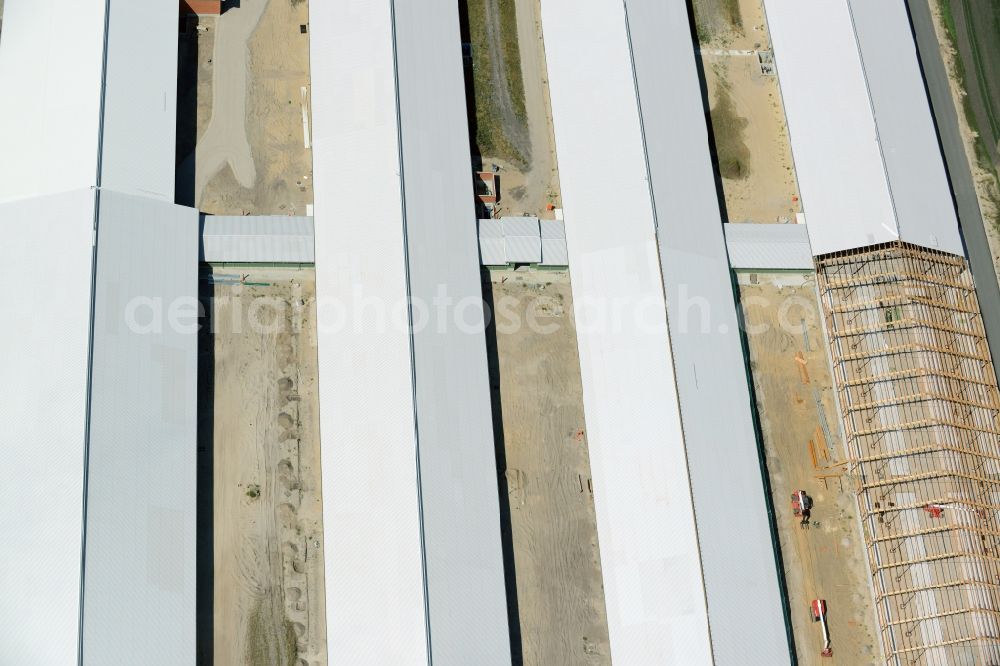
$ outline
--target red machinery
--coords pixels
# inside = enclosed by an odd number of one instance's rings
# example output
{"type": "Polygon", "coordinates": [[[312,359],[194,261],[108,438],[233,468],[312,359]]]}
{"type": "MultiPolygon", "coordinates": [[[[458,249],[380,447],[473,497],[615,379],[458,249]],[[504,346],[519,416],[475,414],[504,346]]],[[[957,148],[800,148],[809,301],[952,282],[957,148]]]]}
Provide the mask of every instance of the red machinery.
{"type": "Polygon", "coordinates": [[[803,490],[798,490],[792,494],[791,499],[792,509],[795,516],[801,517],[801,525],[805,526],[809,524],[813,502],[812,498],[803,490]]]}
{"type": "Polygon", "coordinates": [[[820,622],[823,629],[824,647],[820,654],[824,657],[832,657],[833,653],[831,645],[829,630],[826,617],[827,613],[826,602],[822,599],[814,599],[811,604],[812,618],[814,622],[820,622]]]}

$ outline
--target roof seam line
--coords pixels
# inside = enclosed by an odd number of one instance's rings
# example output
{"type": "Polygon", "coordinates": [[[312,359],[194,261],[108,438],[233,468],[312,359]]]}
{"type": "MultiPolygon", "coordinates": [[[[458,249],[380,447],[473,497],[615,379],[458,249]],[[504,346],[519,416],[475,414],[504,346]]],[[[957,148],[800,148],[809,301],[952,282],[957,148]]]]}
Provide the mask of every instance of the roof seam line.
{"type": "Polygon", "coordinates": [[[407,222],[406,197],[403,151],[402,111],[400,97],[398,55],[395,0],[389,0],[393,69],[393,84],[396,108],[395,113],[397,136],[397,149],[400,190],[400,205],[403,249],[405,294],[407,301],[407,337],[409,349],[410,382],[414,429],[414,454],[418,520],[421,552],[421,567],[423,594],[425,638],[425,647],[428,666],[433,666],[433,658],[427,565],[426,531],[424,522],[419,423],[417,404],[416,369],[412,303],[411,272],[407,222]]]}

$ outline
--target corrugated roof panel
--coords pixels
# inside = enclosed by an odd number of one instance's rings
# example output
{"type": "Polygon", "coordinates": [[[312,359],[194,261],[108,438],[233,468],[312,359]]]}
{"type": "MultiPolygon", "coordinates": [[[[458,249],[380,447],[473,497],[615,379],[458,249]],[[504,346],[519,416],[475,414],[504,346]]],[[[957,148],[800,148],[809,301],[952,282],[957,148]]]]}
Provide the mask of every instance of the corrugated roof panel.
{"type": "Polygon", "coordinates": [[[513,263],[540,263],[542,255],[541,240],[539,236],[529,236],[507,235],[505,238],[505,251],[508,262],[513,263]]]}
{"type": "Polygon", "coordinates": [[[788,127],[795,168],[813,251],[820,254],[896,240],[898,232],[848,5],[846,0],[764,0],[788,127]]]}
{"type": "Polygon", "coordinates": [[[480,237],[479,242],[481,264],[485,266],[501,266],[509,263],[507,257],[505,240],[496,238],[480,237]]]}
{"type": "Polygon", "coordinates": [[[725,224],[725,234],[730,263],[733,269],[754,269],[765,270],[769,269],[788,270],[797,269],[812,270],[814,266],[806,225],[794,224],[725,224]]]}
{"type": "Polygon", "coordinates": [[[499,219],[480,219],[478,222],[478,231],[480,238],[503,238],[504,234],[503,226],[499,219]]]}
{"type": "Polygon", "coordinates": [[[520,217],[504,217],[500,219],[505,236],[540,236],[538,217],[522,216],[520,217]]]}
{"type": "MultiPolygon", "coordinates": [[[[112,0],[109,4],[103,130],[101,148],[102,187],[132,194],[140,194],[172,203],[175,199],[177,82],[178,76],[178,3],[161,0],[157,2],[137,2],[133,0],[112,0]]],[[[62,63],[76,56],[67,54],[62,63]]],[[[76,4],[87,4],[76,0],[76,4]]]]}
{"type": "MultiPolygon", "coordinates": [[[[95,192],[85,189],[0,205],[0,264],[3,268],[5,296],[3,324],[0,328],[0,416],[3,463],[0,467],[0,617],[0,664],[77,664],[84,450],[87,399],[93,229],[95,192]]],[[[1,42],[9,39],[6,24],[1,42]]]]}
{"type": "MultiPolygon", "coordinates": [[[[709,138],[694,50],[690,42],[689,4],[651,0],[625,0],[638,98],[642,113],[642,126],[650,189],[654,198],[661,273],[665,291],[671,348],[694,506],[711,637],[712,657],[699,662],[725,666],[760,664],[776,666],[790,662],[786,625],[759,457],[746,366],[711,157],[709,138]],[[745,622],[748,608],[753,608],[754,622],[745,622]],[[733,553],[739,553],[739,567],[733,567],[733,553]]],[[[663,662],[689,663],[680,658],[663,662]]],[[[608,131],[595,127],[593,135],[608,131]]]]}
{"type": "Polygon", "coordinates": [[[568,251],[565,239],[547,239],[543,238],[541,242],[542,248],[542,252],[541,265],[548,266],[568,266],[569,262],[568,257],[568,251]]]}
{"type": "Polygon", "coordinates": [[[877,128],[881,151],[889,178],[892,199],[902,240],[960,255],[964,253],[956,214],[931,112],[905,2],[901,0],[892,1],[850,0],[850,8],[877,128]]]}
{"type": "MultiPolygon", "coordinates": [[[[323,506],[327,640],[330,664],[428,665],[422,554],[416,466],[415,426],[409,332],[402,327],[384,325],[372,308],[347,309],[348,321],[341,325],[323,302],[353,303],[360,288],[366,297],[392,305],[407,302],[401,196],[398,179],[389,176],[400,165],[390,3],[383,2],[315,2],[310,7],[313,143],[316,232],[316,263],[320,425],[322,437],[323,506]]],[[[467,153],[465,177],[470,184],[467,153]]]]}
{"type": "MultiPolygon", "coordinates": [[[[430,650],[434,663],[509,666],[511,661],[489,378],[483,332],[450,323],[444,330],[434,325],[412,332],[421,480],[430,650]]],[[[481,304],[464,310],[462,316],[468,326],[484,317],[479,263],[476,256],[475,197],[469,171],[470,151],[458,4],[452,0],[394,2],[400,149],[403,169],[410,297],[432,304],[443,286],[456,302],[481,304]]],[[[350,152],[342,159],[354,161],[350,152]]]]}
{"type": "Polygon", "coordinates": [[[565,240],[566,236],[565,223],[563,220],[551,220],[543,219],[539,221],[541,235],[542,239],[561,239],[565,240]]]}
{"type": "Polygon", "coordinates": [[[962,255],[963,249],[904,2],[897,0],[879,2],[839,0],[764,0],[789,129],[789,135],[813,252],[818,255],[900,239],[962,255]]]}
{"type": "MultiPolygon", "coordinates": [[[[574,303],[615,303],[616,315],[610,322],[599,307],[575,308],[583,394],[612,659],[615,664],[710,664],[712,656],[703,581],[669,334],[666,327],[666,308],[629,45],[623,3],[613,0],[546,0],[541,5],[556,144],[567,227],[574,303]],[[588,113],[596,100],[615,100],[602,106],[599,114],[588,113]]],[[[669,59],[659,61],[658,75],[671,72],[674,62],[669,59]]],[[[692,49],[687,31],[677,44],[692,49]]],[[[684,2],[654,4],[684,8],[684,2]]]]}
{"type": "Polygon", "coordinates": [[[196,209],[104,190],[100,198],[100,227],[98,241],[87,498],[87,544],[83,617],[83,663],[114,664],[123,655],[141,655],[143,664],[170,666],[191,662],[195,653],[195,600],[198,239],[199,215],[196,209]]]}
{"type": "MultiPolygon", "coordinates": [[[[105,2],[73,0],[6,0],[3,12],[3,35],[0,41],[0,80],[4,89],[0,99],[0,138],[4,159],[0,159],[0,201],[78,190],[94,185],[97,169],[105,11],[105,2]]],[[[167,26],[176,33],[177,21],[172,19],[167,26]]]]}
{"type": "Polygon", "coordinates": [[[201,260],[206,262],[257,263],[314,263],[314,251],[313,221],[311,217],[263,216],[205,216],[202,237],[203,244],[201,260]]]}

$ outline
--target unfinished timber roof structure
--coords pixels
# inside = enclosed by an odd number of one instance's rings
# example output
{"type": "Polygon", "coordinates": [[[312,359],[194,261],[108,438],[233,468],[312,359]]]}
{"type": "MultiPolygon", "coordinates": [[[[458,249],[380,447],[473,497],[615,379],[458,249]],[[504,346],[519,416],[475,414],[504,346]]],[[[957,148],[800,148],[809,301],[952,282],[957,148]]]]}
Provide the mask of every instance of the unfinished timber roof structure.
{"type": "Polygon", "coordinates": [[[831,353],[866,546],[885,657],[890,663],[987,664],[1000,660],[1000,395],[970,272],[964,258],[899,242],[818,257],[818,283],[830,338],[831,353]]]}
{"type": "Polygon", "coordinates": [[[854,482],[884,658],[888,664],[998,664],[1000,654],[1000,394],[973,280],[968,266],[924,88],[904,1],[825,0],[803,3],[787,0],[764,0],[812,247],[846,440],[848,468],[854,482]]]}

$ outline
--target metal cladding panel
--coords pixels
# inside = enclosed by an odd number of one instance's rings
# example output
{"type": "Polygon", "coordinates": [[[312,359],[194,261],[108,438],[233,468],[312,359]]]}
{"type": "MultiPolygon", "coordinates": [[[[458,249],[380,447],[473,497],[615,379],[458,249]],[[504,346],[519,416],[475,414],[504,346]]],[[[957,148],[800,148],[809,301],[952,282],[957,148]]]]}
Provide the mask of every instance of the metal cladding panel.
{"type": "Polygon", "coordinates": [[[676,385],[644,151],[623,4],[615,0],[546,0],[541,7],[572,280],[600,552],[613,663],[630,665],[709,664],[712,660],[705,596],[676,385]],[[580,113],[597,99],[616,100],[596,114],[580,113]]]}
{"type": "Polygon", "coordinates": [[[901,237],[904,241],[961,255],[964,250],[952,197],[924,84],[905,0],[850,0],[850,8],[880,142],[901,237]]]}
{"type": "Polygon", "coordinates": [[[105,0],[7,0],[3,12],[3,37],[0,43],[0,140],[4,158],[0,160],[0,201],[78,190],[94,185],[97,169],[102,70],[105,0]]]}
{"type": "Polygon", "coordinates": [[[206,215],[203,222],[201,260],[208,262],[258,263],[314,263],[314,242],[313,221],[311,217],[263,216],[214,216],[206,215]]]}
{"type": "Polygon", "coordinates": [[[898,230],[870,103],[847,0],[764,0],[786,115],[796,172],[813,253],[822,254],[897,240],[898,230]]]}
{"type": "Polygon", "coordinates": [[[491,238],[502,239],[504,235],[503,227],[500,220],[496,219],[482,219],[478,221],[478,231],[480,238],[491,238]]]}
{"type": "Polygon", "coordinates": [[[540,232],[539,221],[537,217],[525,216],[520,217],[503,217],[500,220],[505,236],[531,236],[536,237],[540,236],[540,232]]]}
{"type": "Polygon", "coordinates": [[[643,120],[644,141],[657,224],[661,268],[666,295],[667,312],[707,598],[714,664],[721,666],[748,664],[789,664],[791,659],[775,552],[769,520],[741,336],[712,164],[700,83],[690,42],[690,25],[687,4],[651,0],[626,0],[636,86],[643,120]],[[754,622],[746,622],[747,608],[754,608],[754,622]],[[739,552],[739,567],[733,567],[733,553],[739,552]]]}
{"type": "Polygon", "coordinates": [[[435,664],[488,666],[511,663],[490,395],[476,231],[473,186],[468,174],[470,161],[458,5],[450,0],[397,0],[394,4],[401,151],[411,299],[430,307],[443,290],[454,305],[444,326],[426,325],[413,333],[414,366],[431,654],[435,664]]]}
{"type": "Polygon", "coordinates": [[[502,239],[481,237],[479,241],[480,251],[480,260],[482,265],[489,266],[499,266],[508,264],[505,241],[502,239]]]}
{"type": "Polygon", "coordinates": [[[568,266],[569,263],[567,245],[565,239],[542,239],[542,254],[541,265],[548,266],[568,266]]]}
{"type": "Polygon", "coordinates": [[[178,4],[169,0],[110,0],[108,15],[107,60],[101,169],[101,187],[131,194],[140,194],[173,203],[174,199],[178,34],[178,4]]]}
{"type": "Polygon", "coordinates": [[[806,226],[799,224],[741,224],[725,224],[725,238],[731,267],[735,269],[745,269],[814,270],[814,264],[806,226]]]}
{"type": "Polygon", "coordinates": [[[513,263],[539,263],[542,259],[542,248],[540,236],[513,236],[509,235],[505,237],[505,250],[508,262],[513,263]]]}
{"type": "Polygon", "coordinates": [[[540,232],[542,239],[566,239],[565,222],[562,220],[539,220],[540,232]]]}
{"type": "Polygon", "coordinates": [[[196,420],[197,411],[198,245],[198,210],[103,190],[99,199],[99,215],[86,517],[86,550],[83,604],[83,664],[139,663],[165,666],[195,662],[196,420]]]}
{"type": "Polygon", "coordinates": [[[405,310],[406,280],[400,182],[392,176],[399,161],[390,2],[316,2],[310,9],[313,137],[320,421],[322,442],[323,505],[327,634],[330,664],[385,664],[419,666],[428,664],[414,428],[414,414],[409,335],[405,327],[383,324],[372,307],[351,307],[360,298],[405,310]]]}
{"type": "Polygon", "coordinates": [[[0,449],[5,459],[0,471],[0,601],[0,664],[75,664],[77,660],[80,589],[81,538],[94,210],[94,191],[82,190],[0,205],[0,257],[5,289],[5,304],[0,331],[0,364],[4,381],[0,382],[0,422],[4,423],[0,449]]]}

